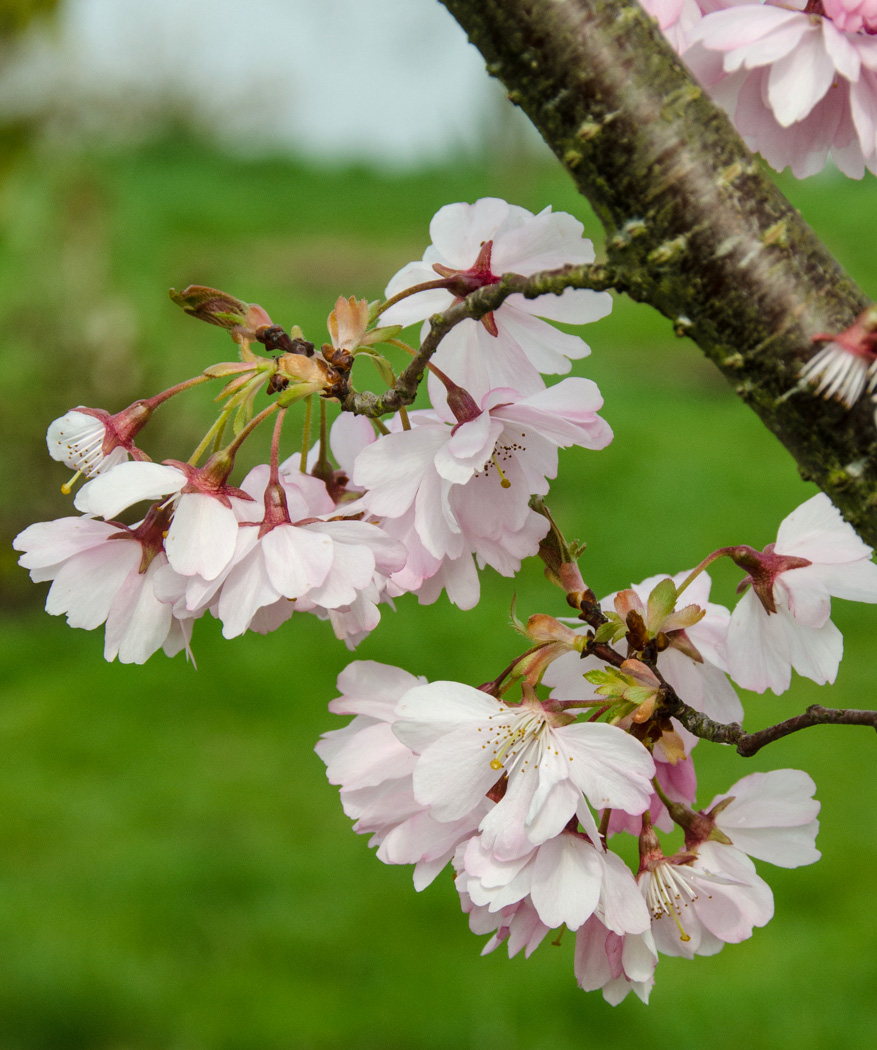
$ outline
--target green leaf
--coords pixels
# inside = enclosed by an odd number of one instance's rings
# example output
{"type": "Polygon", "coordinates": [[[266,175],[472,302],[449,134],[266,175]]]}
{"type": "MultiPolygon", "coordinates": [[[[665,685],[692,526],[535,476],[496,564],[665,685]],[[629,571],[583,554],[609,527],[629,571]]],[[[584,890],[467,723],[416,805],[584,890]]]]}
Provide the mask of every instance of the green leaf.
{"type": "Polygon", "coordinates": [[[668,615],[673,611],[677,598],[676,586],[670,578],[665,578],[656,585],[649,595],[647,608],[648,626],[651,635],[659,629],[668,615]]]}

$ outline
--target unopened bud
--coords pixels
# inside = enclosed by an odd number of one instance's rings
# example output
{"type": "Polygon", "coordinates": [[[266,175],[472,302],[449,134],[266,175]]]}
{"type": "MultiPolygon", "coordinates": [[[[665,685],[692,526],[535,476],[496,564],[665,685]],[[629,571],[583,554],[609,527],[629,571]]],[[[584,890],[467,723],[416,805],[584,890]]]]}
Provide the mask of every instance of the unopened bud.
{"type": "Polygon", "coordinates": [[[206,322],[229,330],[241,326],[247,326],[250,312],[250,305],[224,292],[206,286],[190,285],[181,292],[177,292],[174,288],[169,290],[170,298],[188,314],[206,322]]]}

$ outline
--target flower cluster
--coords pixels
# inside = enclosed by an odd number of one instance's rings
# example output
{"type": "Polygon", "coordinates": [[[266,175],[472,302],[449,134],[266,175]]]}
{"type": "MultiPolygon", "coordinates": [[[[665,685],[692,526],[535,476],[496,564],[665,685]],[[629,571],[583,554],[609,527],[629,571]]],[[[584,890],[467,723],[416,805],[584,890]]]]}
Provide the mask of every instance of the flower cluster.
{"type": "MultiPolygon", "coordinates": [[[[513,272],[522,276],[594,259],[573,217],[486,200],[443,207],[432,221],[430,248],[390,280],[384,302],[339,298],[327,321],[330,340],[318,351],[296,328],[287,334],[258,306],[197,285],[171,296],[187,313],[227,330],[240,349],[240,361],[225,362],[116,414],[79,407],[49,426],[49,453],[88,479],[73,501],[80,514],[29,526],[14,541],[34,581],[51,581],[46,609],[87,630],[105,624],[105,657],[140,664],[157,650],[189,652],[194,621],[208,612],[221,622],[224,637],[274,630],[299,610],[328,620],[350,648],[378,624],[381,605],[409,592],[430,603],[443,591],[462,609],[479,601],[479,567],[514,576],[524,558],[538,553],[578,617],[569,623],[541,614],[515,625],[531,648],[479,689],[456,681],[428,682],[398,668],[358,661],[341,673],[332,712],[354,717],[345,728],[326,733],[316,747],[346,811],[388,864],[414,864],[414,885],[421,890],[449,865],[472,931],[490,936],[484,951],[532,952],[552,929],[573,933],[577,982],[617,1004],[631,991],[647,1002],[659,955],[711,955],[770,920],[774,898],[750,858],[790,867],[814,862],[818,808],[809,776],[789,769],[746,777],[699,811],[693,750],[706,725],[743,721],[735,685],[758,692],[787,690],[793,669],[818,683],[834,682],[844,646],[831,617],[831,597],[877,603],[877,570],[870,551],[822,493],[787,516],[768,547],[730,546],[712,552],[692,572],[654,577],[598,601],[580,576],[573,551],[542,502],[564,447],[603,449],[612,439],[596,384],[577,376],[546,386],[542,375],[565,373],[589,348],[543,319],[581,323],[604,316],[611,303],[606,293],[578,289],[526,299],[485,293],[456,312],[453,305],[513,272]],[[225,380],[219,416],[188,461],[155,462],[134,442],[162,402],[212,378],[225,380]],[[413,375],[429,355],[400,343],[401,327],[427,321],[436,311],[456,318],[427,363],[431,406],[374,420],[343,411],[330,430],[324,406],[331,399],[362,412],[402,403],[405,385],[376,347],[388,343],[414,354],[413,375]],[[311,399],[301,450],[282,462],[279,441],[290,404],[320,394],[320,443],[309,450],[311,399]],[[733,611],[710,601],[708,565],[726,556],[745,572],[733,611]],[[275,419],[269,459],[232,485],[236,453],[262,422],[275,419]],[[370,357],[392,389],[388,399],[357,395],[348,379],[358,354],[370,357]],[[637,837],[640,863],[632,871],[612,847],[625,834],[637,837]],[[658,834],[682,827],[685,845],[666,853],[658,834]],[[268,405],[256,413],[256,395],[268,394],[268,405]]],[[[868,311],[838,340],[858,366],[825,354],[801,379],[847,400],[873,382],[875,322],[868,311]]],[[[871,32],[871,10],[838,3],[815,16],[835,62],[845,35],[871,32]]],[[[715,40],[693,0],[669,0],[655,10],[678,43],[715,40]]],[[[754,56],[786,51],[733,19],[745,5],[717,13],[742,34],[727,70],[763,68],[754,56]],[[746,42],[769,41],[755,53],[746,42]]],[[[803,39],[799,12],[769,7],[768,15],[796,45],[803,39]]],[[[783,74],[797,85],[793,60],[783,74]]],[[[523,286],[509,279],[496,293],[523,286]]]]}
{"type": "Polygon", "coordinates": [[[685,847],[665,856],[648,814],[657,762],[638,739],[619,725],[577,719],[576,701],[542,700],[526,685],[519,703],[509,703],[485,691],[452,681],[427,683],[392,666],[356,661],[339,676],[340,697],[329,705],[332,712],[355,716],[347,727],[326,733],[316,746],[331,783],[339,785],[343,807],[386,864],[413,864],[415,888],[424,889],[450,862],[461,905],[475,934],[490,934],[484,953],[506,944],[511,957],[523,949],[528,957],[552,929],[575,933],[575,974],[584,990],[602,989],[607,1002],[618,1003],[631,991],[647,1002],[659,954],[688,956],[715,954],[725,943],[739,943],[773,916],[773,897],[750,857],[789,867],[815,862],[818,803],[811,798],[816,787],[805,773],[788,769],[745,777],[701,812],[668,800],[674,821],[685,829],[685,847]],[[609,846],[615,813],[622,817],[619,828],[639,837],[640,864],[634,873],[609,846]],[[599,830],[593,811],[601,813],[599,830]]]}
{"type": "Polygon", "coordinates": [[[558,449],[576,445],[596,450],[608,445],[613,433],[598,414],[603,399],[593,381],[570,377],[547,389],[540,374],[564,372],[589,349],[578,337],[558,331],[539,317],[582,323],[605,315],[612,305],[608,293],[574,290],[529,301],[514,295],[479,322],[468,319],[447,333],[429,367],[434,408],[398,414],[378,424],[342,412],[316,457],[303,453],[279,463],[277,430],[270,463],[256,468],[237,486],[230,484],[236,450],[260,420],[313,393],[339,400],[356,354],[368,354],[393,379],[389,364],[374,347],[397,337],[403,324],[420,319],[512,271],[526,276],[547,268],[593,260],[593,249],[574,217],[547,209],[536,215],[493,198],[442,208],[431,224],[433,242],[421,262],[409,264],[390,280],[384,305],[339,298],[327,322],[331,339],[319,353],[295,329],[289,336],[258,306],[197,285],[171,296],[187,313],[228,330],[241,350],[241,361],[213,366],[196,378],[114,415],[80,407],[49,426],[49,453],[88,478],[74,502],[83,515],[30,526],[14,542],[34,580],[52,580],[46,609],[87,630],[106,623],[106,659],[141,662],[160,647],[170,654],[188,646],[194,620],[208,611],[222,621],[225,637],[277,628],[297,610],[331,619],[336,635],[352,646],[380,621],[379,605],[411,591],[430,603],[445,589],[453,602],[466,609],[479,601],[478,565],[512,576],[538,548],[550,522],[530,507],[531,496],[543,496],[557,471],[558,449]],[[213,378],[226,378],[223,412],[191,460],[155,463],[133,442],[160,403],[194,384],[213,378]],[[260,390],[277,399],[253,420],[253,399],[260,390]],[[117,516],[140,504],[143,519],[129,526],[117,516]],[[222,449],[221,432],[233,418],[237,437],[222,449]],[[268,359],[252,352],[254,342],[282,355],[268,359]],[[197,460],[211,444],[216,450],[202,467],[197,460]],[[329,445],[340,469],[332,469],[329,445]]]}
{"type": "Polygon", "coordinates": [[[405,671],[375,663],[354,662],[341,674],[331,712],[355,716],[347,727],[324,734],[316,748],[357,832],[367,834],[385,864],[414,864],[414,885],[420,891],[450,863],[461,904],[474,933],[490,935],[484,953],[507,943],[509,954],[531,954],[552,929],[575,933],[575,975],[584,990],[602,989],[606,1001],[617,1004],[631,991],[647,1002],[659,956],[713,955],[727,943],[741,942],[773,917],[773,896],[751,858],[790,868],[818,860],[815,785],[805,773],[789,769],[749,775],[699,811],[693,749],[700,739],[667,712],[665,700],[682,698],[689,712],[714,724],[742,721],[743,711],[733,683],[758,691],[788,689],[792,668],[818,682],[833,681],[843,651],[840,635],[830,619],[831,596],[877,603],[877,569],[867,548],[822,493],[805,502],[782,522],[775,542],[759,552],[748,546],[721,548],[690,573],[654,577],[596,602],[568,564],[558,571],[581,616],[566,623],[539,614],[515,626],[535,644],[495,679],[477,688],[455,681],[426,682],[405,671]],[[732,611],[711,601],[707,565],[725,555],[747,572],[740,585],[744,595],[732,611]],[[639,841],[639,865],[631,871],[615,850],[614,837],[628,834],[639,841]],[[658,834],[683,829],[684,846],[666,851],[658,834]]]}
{"type": "Polygon", "coordinates": [[[645,0],[644,7],[657,18],[662,30],[696,76],[730,115],[745,141],[779,171],[788,166],[799,179],[823,169],[829,153],[839,169],[850,177],[861,178],[866,170],[877,171],[877,43],[873,35],[877,26],[877,10],[869,0],[793,0],[781,3],[777,0],[645,0]]]}

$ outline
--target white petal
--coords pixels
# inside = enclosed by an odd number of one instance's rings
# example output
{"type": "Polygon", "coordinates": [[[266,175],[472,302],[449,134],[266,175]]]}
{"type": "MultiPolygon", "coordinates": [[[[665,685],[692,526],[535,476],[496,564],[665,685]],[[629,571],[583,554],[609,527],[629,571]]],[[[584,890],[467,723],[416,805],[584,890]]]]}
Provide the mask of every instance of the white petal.
{"type": "Polygon", "coordinates": [[[451,681],[438,681],[410,689],[401,699],[397,711],[398,720],[394,726],[396,736],[415,752],[420,753],[431,743],[463,724],[478,724],[506,711],[505,707],[494,698],[481,691],[464,684],[451,681]]]}
{"type": "Polygon", "coordinates": [[[280,525],[271,530],[262,539],[262,548],[268,576],[278,595],[288,598],[297,598],[311,588],[321,585],[329,573],[333,560],[333,545],[329,536],[290,525],[280,525]]]}
{"type": "Polygon", "coordinates": [[[603,870],[595,848],[583,840],[571,835],[562,834],[539,847],[532,877],[531,897],[542,922],[551,928],[556,928],[564,924],[571,929],[578,929],[594,912],[599,902],[603,870]]]}
{"type": "Polygon", "coordinates": [[[651,790],[650,778],[655,774],[653,758],[640,742],[617,727],[602,723],[575,723],[555,730],[555,737],[562,740],[567,753],[570,779],[579,786],[594,809],[619,808],[634,814],[642,813],[649,805],[651,790]]]}
{"type": "Polygon", "coordinates": [[[835,66],[823,46],[821,34],[807,34],[794,51],[772,65],[768,82],[768,97],[778,122],[784,127],[803,120],[830,88],[835,76],[835,66]]]}
{"type": "MultiPolygon", "coordinates": [[[[234,555],[238,529],[238,524],[233,511],[216,498],[201,492],[191,492],[180,497],[165,542],[165,547],[169,562],[176,571],[187,576],[199,575],[208,581],[215,579],[229,563],[234,555]]],[[[113,477],[111,472],[106,477],[113,477]]]]}
{"type": "Polygon", "coordinates": [[[120,463],[105,473],[101,473],[82,487],[74,500],[75,507],[84,513],[99,515],[107,519],[112,519],[127,507],[144,500],[154,500],[180,490],[186,483],[186,475],[176,468],[161,464],[142,461],[120,463]]]}

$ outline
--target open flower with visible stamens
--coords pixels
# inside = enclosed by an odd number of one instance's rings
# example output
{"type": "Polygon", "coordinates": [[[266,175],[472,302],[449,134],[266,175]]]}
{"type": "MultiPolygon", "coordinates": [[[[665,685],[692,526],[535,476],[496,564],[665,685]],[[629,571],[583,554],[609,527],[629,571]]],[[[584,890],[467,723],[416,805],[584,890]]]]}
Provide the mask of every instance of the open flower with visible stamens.
{"type": "Polygon", "coordinates": [[[842,332],[835,335],[821,333],[811,337],[814,342],[829,340],[824,347],[802,366],[800,373],[801,381],[816,385],[816,394],[826,399],[835,399],[850,409],[866,389],[871,393],[877,384],[877,309],[872,305],[862,312],[851,326],[842,332]]]}
{"type": "Polygon", "coordinates": [[[737,849],[711,842],[704,842],[695,853],[685,852],[666,858],[655,840],[642,858],[638,878],[640,889],[652,914],[652,930],[658,951],[664,954],[688,957],[716,954],[727,943],[738,943],[751,936],[753,927],[765,925],[774,915],[773,896],[769,886],[757,874],[751,860],[737,849]]]}
{"type": "MultiPolygon", "coordinates": [[[[496,198],[484,198],[471,205],[463,203],[444,205],[430,223],[431,243],[421,261],[409,263],[390,280],[386,290],[388,298],[416,285],[445,278],[448,287],[420,291],[389,308],[382,316],[386,323],[408,325],[447,309],[456,298],[498,281],[501,275],[510,271],[525,276],[566,265],[594,262],[593,244],[582,237],[582,223],[566,213],[552,213],[550,206],[537,215],[496,198]]],[[[533,393],[545,386],[539,373],[568,373],[571,361],[590,353],[588,346],[577,337],[559,331],[539,318],[579,325],[600,319],[611,311],[610,294],[583,289],[566,289],[561,296],[543,295],[531,301],[515,294],[482,321],[464,320],[444,338],[432,360],[478,400],[492,388],[508,386],[523,394],[533,393]]],[[[444,390],[430,375],[430,397],[435,405],[444,399],[444,390]]]]}
{"type": "Polygon", "coordinates": [[[831,340],[807,361],[799,373],[801,379],[815,386],[815,393],[827,400],[836,400],[848,408],[852,407],[866,390],[871,394],[877,384],[876,355],[855,353],[835,340],[831,340]]]}
{"type": "Polygon", "coordinates": [[[438,821],[452,821],[466,813],[489,791],[498,801],[479,825],[484,845],[500,860],[514,860],[561,832],[575,815],[594,842],[599,839],[588,803],[596,808],[618,808],[640,814],[648,805],[655,762],[642,744],[617,727],[603,723],[578,721],[549,702],[542,704],[525,685],[523,703],[511,706],[467,685],[446,681],[412,688],[400,699],[394,733],[419,756],[414,772],[414,795],[438,821]]]}
{"type": "Polygon", "coordinates": [[[506,576],[518,571],[522,557],[535,553],[550,524],[529,507],[530,496],[548,493],[548,479],[556,475],[558,448],[573,445],[594,449],[604,448],[613,437],[610,429],[597,413],[603,402],[596,385],[589,380],[574,378],[524,398],[509,389],[491,390],[477,407],[470,397],[456,419],[450,411],[410,413],[411,430],[398,429],[371,442],[356,456],[352,481],[367,491],[347,512],[366,511],[379,521],[397,520],[402,531],[412,530],[434,563],[419,558],[426,573],[434,574],[445,559],[452,561],[473,554],[506,576]]]}

